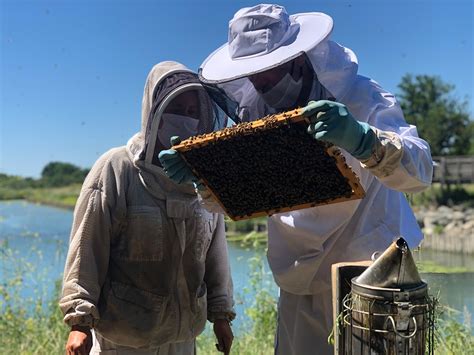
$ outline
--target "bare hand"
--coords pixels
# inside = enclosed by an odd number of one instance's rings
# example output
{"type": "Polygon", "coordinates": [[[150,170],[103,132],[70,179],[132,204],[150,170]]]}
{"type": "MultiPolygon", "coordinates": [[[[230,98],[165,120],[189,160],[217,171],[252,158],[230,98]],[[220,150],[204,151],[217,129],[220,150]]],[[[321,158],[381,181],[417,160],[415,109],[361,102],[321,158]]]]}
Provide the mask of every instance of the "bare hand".
{"type": "Polygon", "coordinates": [[[215,320],[213,328],[216,337],[218,342],[216,346],[219,351],[224,352],[224,355],[230,354],[230,350],[232,345],[233,339],[233,333],[230,326],[229,322],[227,320],[219,319],[220,320],[215,320]]]}
{"type": "Polygon", "coordinates": [[[66,346],[66,355],[88,355],[92,347],[92,335],[90,330],[88,327],[74,326],[71,329],[66,346]]]}

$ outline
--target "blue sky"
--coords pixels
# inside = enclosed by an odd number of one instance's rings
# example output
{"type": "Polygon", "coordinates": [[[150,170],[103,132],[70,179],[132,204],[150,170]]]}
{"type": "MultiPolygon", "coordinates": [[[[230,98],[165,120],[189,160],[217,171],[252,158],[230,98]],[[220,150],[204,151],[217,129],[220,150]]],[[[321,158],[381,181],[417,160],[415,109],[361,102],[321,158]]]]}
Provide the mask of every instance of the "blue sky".
{"type": "MultiPolygon", "coordinates": [[[[0,0],[0,172],[14,175],[39,177],[43,167],[50,161],[70,162],[82,167],[90,167],[99,156],[112,147],[123,145],[140,127],[141,100],[146,76],[153,65],[164,60],[177,60],[195,70],[212,51],[227,40],[228,22],[239,8],[260,3],[253,1],[190,1],[181,0],[157,1],[131,0],[73,1],[69,0],[41,1],[0,0]]],[[[354,50],[359,59],[359,72],[376,80],[385,88],[396,94],[401,77],[406,73],[436,75],[456,86],[455,97],[469,100],[469,111],[473,112],[474,83],[473,40],[473,0],[402,0],[302,1],[279,1],[291,13],[321,11],[332,16],[335,24],[332,39],[354,50]]]]}

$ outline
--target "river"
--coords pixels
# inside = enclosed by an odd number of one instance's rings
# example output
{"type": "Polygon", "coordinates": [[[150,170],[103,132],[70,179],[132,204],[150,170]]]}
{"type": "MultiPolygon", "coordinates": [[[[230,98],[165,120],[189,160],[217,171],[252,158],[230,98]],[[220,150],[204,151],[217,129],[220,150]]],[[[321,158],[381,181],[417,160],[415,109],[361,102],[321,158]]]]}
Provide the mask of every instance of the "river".
{"type": "MultiPolygon", "coordinates": [[[[60,279],[63,270],[72,219],[72,211],[20,201],[0,201],[0,250],[2,254],[0,260],[0,278],[2,285],[16,275],[23,273],[21,290],[18,296],[22,298],[52,297],[55,282],[60,279]]],[[[470,314],[474,314],[474,273],[442,274],[422,274],[423,278],[429,283],[431,295],[439,295],[441,303],[459,311],[457,318],[462,322],[467,310],[470,314]]],[[[256,257],[265,260],[264,249],[257,249],[243,248],[237,244],[229,243],[229,253],[236,297],[236,310],[239,316],[234,323],[237,329],[246,323],[245,308],[249,306],[253,299],[252,291],[249,287],[249,274],[252,270],[250,259],[256,257]]],[[[455,254],[428,251],[424,251],[421,255],[415,254],[416,258],[425,261],[432,261],[445,266],[464,267],[474,271],[474,258],[455,254]]],[[[264,267],[264,287],[277,297],[278,291],[265,262],[264,267]]]]}

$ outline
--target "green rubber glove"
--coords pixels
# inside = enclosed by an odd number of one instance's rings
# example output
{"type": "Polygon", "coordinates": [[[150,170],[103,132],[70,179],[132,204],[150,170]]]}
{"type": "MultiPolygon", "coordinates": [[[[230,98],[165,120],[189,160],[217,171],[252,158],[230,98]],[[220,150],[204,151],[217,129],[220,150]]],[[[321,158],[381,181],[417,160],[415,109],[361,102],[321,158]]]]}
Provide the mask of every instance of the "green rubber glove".
{"type": "MultiPolygon", "coordinates": [[[[198,179],[181,156],[179,152],[174,149],[170,148],[170,149],[161,151],[158,156],[159,159],[166,174],[170,179],[179,184],[190,183],[190,182],[197,183],[198,179]]],[[[178,136],[174,136],[170,138],[170,140],[172,146],[180,143],[181,141],[178,136]]]]}
{"type": "Polygon", "coordinates": [[[366,160],[371,156],[373,147],[377,138],[375,133],[366,122],[360,122],[353,117],[345,105],[337,102],[325,100],[311,101],[307,105],[303,110],[303,114],[311,120],[307,132],[316,139],[329,142],[344,149],[357,159],[362,160],[366,160]]]}

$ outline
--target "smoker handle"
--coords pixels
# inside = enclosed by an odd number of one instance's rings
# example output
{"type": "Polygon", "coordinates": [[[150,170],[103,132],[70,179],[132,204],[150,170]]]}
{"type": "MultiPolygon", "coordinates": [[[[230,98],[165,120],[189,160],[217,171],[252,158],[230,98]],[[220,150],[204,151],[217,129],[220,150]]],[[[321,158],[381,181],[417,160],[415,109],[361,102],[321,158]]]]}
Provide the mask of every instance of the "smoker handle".
{"type": "Polygon", "coordinates": [[[407,339],[411,338],[416,334],[417,330],[417,325],[416,318],[414,317],[412,317],[413,322],[414,326],[414,329],[412,333],[408,335],[406,335],[399,333],[396,326],[395,321],[392,316],[390,316],[387,318],[391,321],[395,334],[396,332],[396,335],[401,337],[405,339],[407,339]]]}

